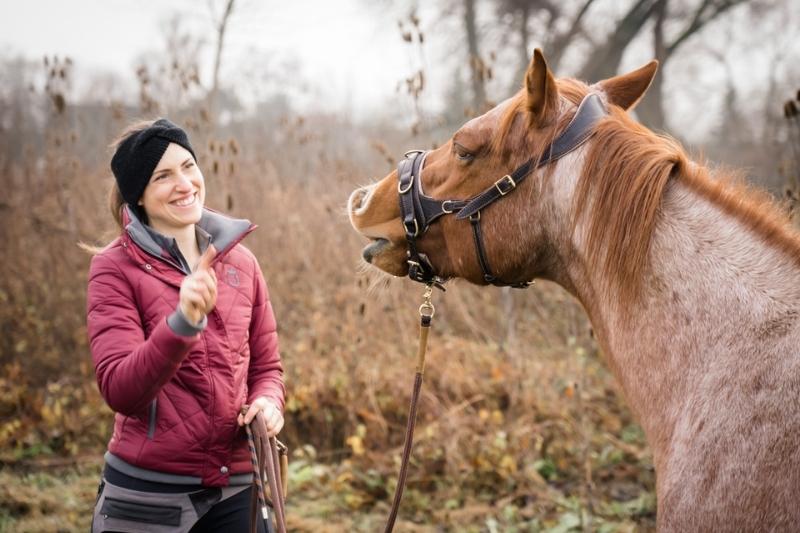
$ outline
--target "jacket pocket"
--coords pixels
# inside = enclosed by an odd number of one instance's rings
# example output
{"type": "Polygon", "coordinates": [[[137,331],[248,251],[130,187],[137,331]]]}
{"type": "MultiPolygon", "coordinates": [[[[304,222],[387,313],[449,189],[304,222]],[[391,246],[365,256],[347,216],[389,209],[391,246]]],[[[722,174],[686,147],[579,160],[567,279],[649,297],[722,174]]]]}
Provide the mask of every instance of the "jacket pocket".
{"type": "Polygon", "coordinates": [[[153,440],[156,428],[157,414],[157,398],[151,402],[149,410],[149,418],[147,438],[150,440],[153,440]]]}
{"type": "Polygon", "coordinates": [[[106,517],[152,524],[172,526],[179,526],[181,522],[181,518],[182,508],[177,506],[165,506],[106,497],[102,505],[100,513],[106,517]]]}

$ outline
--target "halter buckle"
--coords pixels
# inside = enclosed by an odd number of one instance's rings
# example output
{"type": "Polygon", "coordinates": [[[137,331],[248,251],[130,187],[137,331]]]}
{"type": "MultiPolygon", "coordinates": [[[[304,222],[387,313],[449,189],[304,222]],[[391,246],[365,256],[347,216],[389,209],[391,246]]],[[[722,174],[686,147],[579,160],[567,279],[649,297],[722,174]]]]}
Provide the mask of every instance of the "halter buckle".
{"type": "Polygon", "coordinates": [[[454,212],[453,209],[448,209],[444,206],[447,204],[451,204],[453,202],[450,200],[446,200],[441,203],[441,209],[444,214],[450,214],[454,212]]]}
{"type": "Polygon", "coordinates": [[[497,189],[501,196],[504,196],[510,192],[516,187],[516,183],[513,178],[509,175],[505,175],[494,183],[495,188],[497,189]],[[508,185],[508,188],[501,187],[501,183],[504,183],[508,185]]]}

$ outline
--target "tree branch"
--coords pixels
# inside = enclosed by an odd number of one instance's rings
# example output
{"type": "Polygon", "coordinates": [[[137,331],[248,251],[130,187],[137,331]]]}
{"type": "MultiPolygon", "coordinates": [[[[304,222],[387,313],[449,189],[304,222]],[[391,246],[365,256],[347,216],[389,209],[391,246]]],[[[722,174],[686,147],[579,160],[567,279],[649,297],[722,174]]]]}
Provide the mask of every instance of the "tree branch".
{"type": "Polygon", "coordinates": [[[675,40],[666,47],[665,54],[663,61],[665,62],[672,54],[684,41],[704,27],[707,23],[713,20],[729,9],[739,4],[749,1],[750,0],[724,0],[713,7],[713,11],[703,18],[703,16],[707,8],[713,5],[713,0],[704,0],[697,10],[692,20],[689,24],[675,39],[675,40]]]}
{"type": "Polygon", "coordinates": [[[221,17],[217,25],[217,45],[215,55],[212,86],[210,96],[211,115],[215,121],[216,119],[219,72],[221,64],[221,57],[223,48],[225,33],[229,19],[233,10],[234,0],[227,0],[225,8],[221,17]]]}
{"type": "Polygon", "coordinates": [[[586,0],[583,5],[574,18],[568,30],[556,36],[551,41],[548,47],[550,50],[548,53],[548,61],[551,65],[551,69],[556,69],[566,48],[575,36],[580,32],[582,27],[581,23],[584,16],[595,0],[586,0]]]}

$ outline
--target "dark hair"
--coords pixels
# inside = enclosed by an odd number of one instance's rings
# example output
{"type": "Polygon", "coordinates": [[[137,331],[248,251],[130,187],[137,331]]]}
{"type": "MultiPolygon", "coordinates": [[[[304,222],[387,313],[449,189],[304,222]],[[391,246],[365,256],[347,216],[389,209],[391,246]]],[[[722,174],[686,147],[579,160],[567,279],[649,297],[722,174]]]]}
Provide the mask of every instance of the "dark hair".
{"type": "MultiPolygon", "coordinates": [[[[112,178],[108,196],[108,207],[119,232],[123,229],[122,211],[126,205],[115,179],[112,178]]],[[[109,146],[112,153],[116,151],[120,144],[128,137],[152,126],[155,120],[139,120],[128,125],[112,142],[109,146]]],[[[80,241],[77,245],[84,250],[94,255],[100,252],[105,247],[88,244],[80,241]]],[[[142,222],[148,223],[147,217],[145,211],[138,205],[130,206],[142,222]]]]}

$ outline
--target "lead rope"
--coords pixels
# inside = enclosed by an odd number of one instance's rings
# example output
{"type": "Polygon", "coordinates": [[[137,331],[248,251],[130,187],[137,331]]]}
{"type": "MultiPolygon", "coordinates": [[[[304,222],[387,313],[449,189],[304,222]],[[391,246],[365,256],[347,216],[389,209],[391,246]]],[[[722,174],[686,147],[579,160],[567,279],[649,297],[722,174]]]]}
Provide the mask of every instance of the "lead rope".
{"type": "MultiPolygon", "coordinates": [[[[276,526],[279,533],[286,533],[284,500],[287,487],[287,448],[274,437],[268,437],[267,426],[262,412],[258,411],[256,415],[250,423],[245,426],[253,471],[253,482],[255,491],[251,503],[250,533],[256,533],[258,508],[264,520],[269,520],[268,504],[274,509],[276,526]],[[266,478],[270,496],[268,497],[265,489],[264,478],[266,478]]],[[[244,405],[241,411],[243,415],[248,411],[249,405],[244,405]]]]}
{"type": "Polygon", "coordinates": [[[423,302],[419,309],[420,317],[419,344],[418,349],[416,371],[407,424],[400,470],[390,513],[384,533],[392,533],[402,497],[407,475],[416,419],[419,396],[423,379],[428,335],[435,309],[431,301],[433,283],[428,283],[423,298],[423,302]]]}

